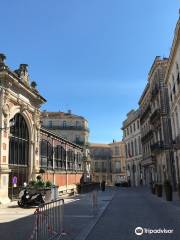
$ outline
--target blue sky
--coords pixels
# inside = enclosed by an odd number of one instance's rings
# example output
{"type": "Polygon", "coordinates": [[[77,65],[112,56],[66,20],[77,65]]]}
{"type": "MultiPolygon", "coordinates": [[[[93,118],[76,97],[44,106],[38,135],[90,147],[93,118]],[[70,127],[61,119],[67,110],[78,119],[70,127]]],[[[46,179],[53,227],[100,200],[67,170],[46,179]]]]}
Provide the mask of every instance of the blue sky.
{"type": "Polygon", "coordinates": [[[89,122],[90,132],[90,141],[106,143],[110,142],[114,139],[118,140],[122,138],[122,133],[120,129],[128,111],[138,107],[138,101],[147,80],[148,72],[156,55],[168,56],[172,41],[175,25],[178,18],[178,10],[180,5],[178,0],[151,0],[147,1],[141,0],[37,0],[7,0],[1,2],[1,22],[0,51],[7,55],[7,63],[12,69],[16,69],[20,63],[29,63],[30,78],[37,82],[39,91],[47,99],[47,103],[41,108],[51,111],[66,111],[70,108],[73,113],[86,117],[89,122]]]}

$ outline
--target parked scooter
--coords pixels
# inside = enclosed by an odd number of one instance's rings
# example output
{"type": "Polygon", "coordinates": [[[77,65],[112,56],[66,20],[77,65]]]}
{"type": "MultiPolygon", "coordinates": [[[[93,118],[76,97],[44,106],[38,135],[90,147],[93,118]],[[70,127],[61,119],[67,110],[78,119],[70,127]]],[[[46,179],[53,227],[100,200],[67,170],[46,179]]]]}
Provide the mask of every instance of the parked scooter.
{"type": "Polygon", "coordinates": [[[39,205],[44,203],[43,195],[40,193],[38,193],[30,194],[27,189],[24,189],[20,191],[19,196],[18,206],[24,208],[22,207],[38,206],[39,206],[39,205]]]}

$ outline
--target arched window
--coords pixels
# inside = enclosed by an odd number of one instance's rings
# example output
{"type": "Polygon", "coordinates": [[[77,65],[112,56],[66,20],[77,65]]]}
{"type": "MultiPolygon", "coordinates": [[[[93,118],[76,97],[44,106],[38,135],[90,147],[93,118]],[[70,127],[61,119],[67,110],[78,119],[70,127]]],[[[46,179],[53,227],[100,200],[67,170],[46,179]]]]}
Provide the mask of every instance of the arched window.
{"type": "Polygon", "coordinates": [[[55,152],[54,156],[55,162],[55,168],[65,169],[65,160],[63,155],[64,149],[61,145],[56,145],[55,148],[55,152]]]}
{"type": "Polygon", "coordinates": [[[15,122],[14,123],[14,125],[10,127],[10,131],[9,150],[9,164],[12,165],[28,165],[29,145],[29,137],[28,128],[26,122],[21,114],[17,113],[14,117],[14,118],[9,121],[15,122]]]}
{"type": "Polygon", "coordinates": [[[46,140],[42,140],[40,144],[42,145],[40,146],[41,152],[41,167],[46,168],[47,168],[51,169],[53,166],[53,148],[50,142],[46,140]]]}
{"type": "Polygon", "coordinates": [[[67,153],[67,164],[68,170],[72,171],[73,169],[74,171],[75,163],[74,153],[72,149],[69,149],[67,153]]]}

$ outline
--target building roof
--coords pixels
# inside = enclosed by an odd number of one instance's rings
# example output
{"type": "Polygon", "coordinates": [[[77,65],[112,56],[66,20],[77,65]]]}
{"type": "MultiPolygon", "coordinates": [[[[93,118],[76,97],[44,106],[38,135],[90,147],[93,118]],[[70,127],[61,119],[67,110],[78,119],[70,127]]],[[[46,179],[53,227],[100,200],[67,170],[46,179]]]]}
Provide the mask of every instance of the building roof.
{"type": "Polygon", "coordinates": [[[150,85],[150,83],[149,83],[152,76],[157,67],[157,66],[161,65],[165,65],[165,67],[167,63],[168,65],[168,61],[169,59],[164,57],[164,58],[159,57],[161,56],[156,56],[154,60],[152,65],[148,74],[148,81],[140,98],[138,103],[139,103],[140,106],[145,96],[149,89],[150,85]]]}
{"type": "Polygon", "coordinates": [[[41,127],[40,130],[42,132],[50,135],[66,143],[68,143],[68,144],[80,149],[81,150],[82,150],[84,149],[80,146],[64,138],[58,134],[56,134],[48,129],[44,127],[41,127]]]}
{"type": "Polygon", "coordinates": [[[137,119],[139,118],[140,114],[140,110],[138,109],[136,110],[131,110],[127,115],[127,117],[125,121],[123,121],[123,125],[121,129],[123,130],[129,125],[137,119]]]}
{"type": "Polygon", "coordinates": [[[90,147],[98,147],[96,148],[100,147],[105,148],[110,148],[109,144],[93,143],[90,143],[90,147]]]}
{"type": "Polygon", "coordinates": [[[71,119],[75,118],[79,118],[83,120],[87,121],[84,117],[77,115],[73,114],[69,111],[70,112],[59,112],[61,111],[57,112],[52,112],[44,111],[42,112],[41,113],[41,118],[54,118],[56,119],[63,118],[61,119],[65,118],[69,118],[71,119]]]}
{"type": "MultiPolygon", "coordinates": [[[[19,76],[18,77],[17,70],[13,71],[4,63],[4,61],[6,58],[6,56],[2,53],[0,53],[0,72],[3,72],[7,74],[17,81],[18,81],[18,85],[19,84],[30,93],[32,94],[30,95],[33,95],[43,103],[47,101],[46,100],[43,96],[40,95],[39,91],[35,88],[33,88],[30,84],[30,83],[27,84],[23,82],[19,76]]],[[[29,66],[26,64],[19,64],[21,65],[25,65],[29,66]]]]}

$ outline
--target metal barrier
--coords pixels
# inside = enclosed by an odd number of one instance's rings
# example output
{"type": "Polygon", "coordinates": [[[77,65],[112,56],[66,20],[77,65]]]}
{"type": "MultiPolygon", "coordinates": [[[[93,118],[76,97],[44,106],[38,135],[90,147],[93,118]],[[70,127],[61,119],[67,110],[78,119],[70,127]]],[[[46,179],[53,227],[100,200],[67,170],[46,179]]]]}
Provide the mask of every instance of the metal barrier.
{"type": "Polygon", "coordinates": [[[45,240],[60,239],[63,234],[64,236],[63,218],[64,220],[64,199],[58,199],[58,200],[43,204],[38,207],[35,212],[35,222],[33,232],[29,240],[35,239],[36,240],[45,240]]]}

